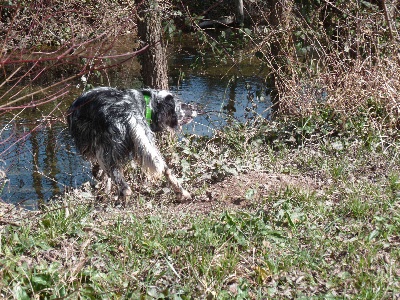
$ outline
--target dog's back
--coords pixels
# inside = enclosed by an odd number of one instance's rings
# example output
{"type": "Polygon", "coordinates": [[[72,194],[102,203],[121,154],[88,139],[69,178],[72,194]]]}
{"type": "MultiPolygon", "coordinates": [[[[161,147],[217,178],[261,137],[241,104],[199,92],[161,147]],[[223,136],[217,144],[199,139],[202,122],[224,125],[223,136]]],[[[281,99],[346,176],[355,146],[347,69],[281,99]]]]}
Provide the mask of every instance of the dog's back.
{"type": "Polygon", "coordinates": [[[122,168],[128,160],[133,159],[148,173],[153,177],[158,177],[166,173],[177,192],[188,195],[171,174],[161,154],[155,144],[153,131],[158,131],[168,128],[176,128],[179,124],[179,118],[186,122],[185,117],[189,112],[187,107],[183,110],[179,101],[174,98],[170,93],[165,91],[147,90],[140,91],[134,90],[120,90],[108,88],[96,88],[85,93],[76,99],[69,109],[67,119],[70,131],[79,152],[87,159],[99,165],[113,180],[120,188],[120,192],[125,195],[130,195],[131,191],[124,179],[122,173],[122,168]],[[151,120],[146,120],[146,110],[149,106],[153,111],[151,120]],[[145,96],[152,100],[146,104],[145,96]]]}
{"type": "Polygon", "coordinates": [[[157,173],[161,174],[164,166],[164,162],[159,152],[155,147],[154,137],[153,133],[148,125],[144,115],[145,107],[141,93],[135,90],[120,90],[109,88],[97,88],[85,93],[78,98],[71,106],[68,113],[68,122],[71,134],[75,141],[78,151],[87,159],[93,161],[97,160],[102,168],[107,172],[111,171],[110,167],[114,165],[120,166],[126,163],[129,159],[134,158],[140,161],[144,168],[152,173],[157,173]],[[151,159],[147,158],[147,152],[151,152],[151,159]],[[158,164],[156,166],[152,163],[155,159],[158,164]]]}

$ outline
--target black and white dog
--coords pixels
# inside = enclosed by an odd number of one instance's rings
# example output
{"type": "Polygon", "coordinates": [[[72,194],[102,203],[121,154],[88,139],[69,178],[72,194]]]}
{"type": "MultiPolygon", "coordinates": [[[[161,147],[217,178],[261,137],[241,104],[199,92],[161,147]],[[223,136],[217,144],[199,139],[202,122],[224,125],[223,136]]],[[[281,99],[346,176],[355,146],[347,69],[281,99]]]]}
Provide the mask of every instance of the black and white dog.
{"type": "Polygon", "coordinates": [[[155,178],[165,175],[180,198],[191,199],[190,194],[179,183],[168,167],[155,143],[154,132],[175,129],[182,125],[190,122],[197,114],[196,110],[191,105],[180,102],[174,95],[167,91],[161,90],[144,89],[139,91],[134,89],[120,90],[109,87],[99,87],[86,92],[76,99],[68,110],[67,119],[70,132],[75,142],[76,147],[81,155],[92,162],[94,170],[99,167],[108,175],[119,188],[120,196],[128,197],[132,192],[123,176],[123,166],[132,159],[144,169],[146,173],[155,178]]]}

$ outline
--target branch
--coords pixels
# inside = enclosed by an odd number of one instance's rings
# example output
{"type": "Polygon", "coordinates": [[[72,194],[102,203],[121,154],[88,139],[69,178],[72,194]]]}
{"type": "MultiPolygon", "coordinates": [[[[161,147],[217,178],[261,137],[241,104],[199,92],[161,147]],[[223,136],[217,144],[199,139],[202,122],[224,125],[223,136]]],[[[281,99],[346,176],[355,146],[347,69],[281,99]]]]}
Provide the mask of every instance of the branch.
{"type": "Polygon", "coordinates": [[[394,39],[394,37],[393,32],[391,19],[390,19],[385,0],[381,0],[381,3],[385,18],[386,22],[388,25],[389,31],[389,35],[392,42],[394,39]]]}
{"type": "MultiPolygon", "coordinates": [[[[111,65],[109,65],[98,67],[92,67],[87,70],[83,69],[78,73],[52,85],[45,88],[42,88],[36,91],[20,97],[5,104],[0,105],[0,110],[9,110],[22,107],[16,107],[10,106],[16,103],[38,94],[49,90],[61,84],[65,83],[92,71],[97,71],[106,69],[111,68],[127,61],[147,50],[149,48],[149,44],[136,51],[115,55],[93,56],[78,56],[80,57],[84,57],[88,59],[101,59],[101,60],[113,58],[124,58],[123,60],[111,65]]],[[[28,62],[30,61],[36,63],[49,60],[61,60],[57,57],[53,57],[48,59],[30,60],[16,61],[14,62],[28,62]]],[[[64,59],[71,58],[71,55],[63,58],[64,59]]],[[[14,75],[20,68],[19,68],[11,75],[14,75]]],[[[30,72],[28,71],[20,80],[24,77],[30,72]]],[[[9,81],[12,76],[10,76],[6,79],[9,81]]]]}
{"type": "Polygon", "coordinates": [[[20,109],[29,108],[33,108],[53,101],[60,97],[65,95],[69,93],[69,91],[65,91],[61,93],[62,90],[60,90],[58,91],[52,95],[48,96],[42,100],[38,101],[33,101],[32,103],[25,105],[16,106],[12,107],[9,106],[5,107],[0,107],[0,111],[20,109]],[[44,99],[49,98],[48,100],[44,100],[44,99]]]}
{"type": "Polygon", "coordinates": [[[85,73],[81,73],[74,75],[67,78],[63,80],[45,88],[42,88],[36,91],[29,94],[25,95],[10,102],[6,104],[0,105],[0,110],[3,110],[8,109],[9,106],[27,98],[31,97],[37,94],[42,93],[59,85],[63,83],[67,82],[80,76],[84,74],[85,73]]]}
{"type": "Polygon", "coordinates": [[[5,59],[7,60],[0,61],[0,66],[16,64],[29,63],[45,62],[52,61],[57,61],[69,59],[107,59],[125,57],[127,56],[132,57],[136,56],[142,52],[142,50],[148,49],[146,48],[149,46],[145,46],[145,47],[137,51],[129,52],[122,54],[112,55],[98,56],[80,55],[76,55],[58,56],[46,58],[33,59],[11,60],[5,59]]]}

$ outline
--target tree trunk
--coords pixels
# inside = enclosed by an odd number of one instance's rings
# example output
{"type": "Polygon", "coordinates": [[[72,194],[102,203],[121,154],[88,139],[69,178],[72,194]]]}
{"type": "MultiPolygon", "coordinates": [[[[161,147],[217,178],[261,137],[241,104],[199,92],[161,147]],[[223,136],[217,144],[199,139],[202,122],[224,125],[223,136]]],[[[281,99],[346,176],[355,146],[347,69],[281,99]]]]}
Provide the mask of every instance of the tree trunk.
{"type": "Polygon", "coordinates": [[[236,0],[236,12],[237,10],[236,17],[236,22],[241,26],[243,26],[244,20],[244,11],[243,0],[236,0]]]}
{"type": "Polygon", "coordinates": [[[157,89],[168,89],[168,69],[166,53],[166,46],[163,38],[162,25],[161,10],[159,9],[158,0],[135,0],[138,8],[138,34],[141,41],[150,46],[140,57],[142,67],[141,72],[144,86],[157,89]]]}
{"type": "Polygon", "coordinates": [[[288,67],[288,62],[290,59],[293,48],[292,33],[290,27],[290,23],[294,1],[295,0],[268,0],[268,6],[270,11],[269,18],[269,24],[272,30],[275,32],[273,41],[271,43],[271,57],[273,73],[271,77],[271,83],[273,91],[271,94],[271,100],[273,104],[273,111],[275,112],[279,110],[279,96],[277,87],[284,76],[290,75],[290,71],[288,67]]]}

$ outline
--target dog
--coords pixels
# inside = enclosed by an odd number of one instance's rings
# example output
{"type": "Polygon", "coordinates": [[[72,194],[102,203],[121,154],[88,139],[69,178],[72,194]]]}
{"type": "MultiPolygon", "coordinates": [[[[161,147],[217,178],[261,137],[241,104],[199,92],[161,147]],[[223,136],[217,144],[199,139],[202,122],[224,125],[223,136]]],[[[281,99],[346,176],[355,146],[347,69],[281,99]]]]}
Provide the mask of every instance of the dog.
{"type": "MultiPolygon", "coordinates": [[[[196,106],[181,102],[175,95],[165,90],[146,89],[140,90],[131,89],[121,90],[109,87],[98,87],[84,93],[73,102],[67,113],[67,121],[70,133],[80,154],[93,164],[93,176],[101,168],[118,187],[120,196],[129,197],[132,192],[123,175],[123,166],[130,161],[134,161],[149,175],[155,179],[165,175],[179,199],[190,199],[191,195],[180,184],[167,165],[155,143],[154,133],[166,130],[173,131],[190,122],[197,114],[196,106]]],[[[110,181],[105,191],[110,192],[111,184],[110,181]]]]}

